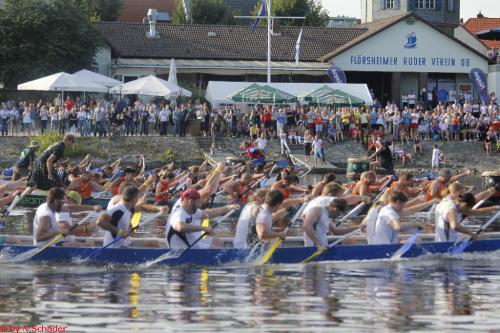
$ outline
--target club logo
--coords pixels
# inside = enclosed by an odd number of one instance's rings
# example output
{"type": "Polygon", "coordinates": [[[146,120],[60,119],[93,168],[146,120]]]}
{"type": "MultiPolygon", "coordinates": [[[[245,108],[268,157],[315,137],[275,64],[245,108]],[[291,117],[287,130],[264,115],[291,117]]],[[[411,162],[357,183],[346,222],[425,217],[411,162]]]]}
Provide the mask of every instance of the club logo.
{"type": "Polygon", "coordinates": [[[408,49],[413,49],[417,48],[417,38],[415,34],[415,33],[411,32],[413,33],[406,35],[407,41],[407,43],[403,46],[408,49]]]}

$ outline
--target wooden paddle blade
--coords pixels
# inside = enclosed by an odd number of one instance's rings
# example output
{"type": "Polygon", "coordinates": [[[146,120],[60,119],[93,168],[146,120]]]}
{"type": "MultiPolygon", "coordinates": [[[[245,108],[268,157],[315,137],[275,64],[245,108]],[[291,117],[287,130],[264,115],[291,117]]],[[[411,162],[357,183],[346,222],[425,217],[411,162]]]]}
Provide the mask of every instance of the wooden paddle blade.
{"type": "Polygon", "coordinates": [[[272,244],[268,250],[259,261],[258,264],[259,265],[263,265],[267,263],[274,253],[275,251],[280,245],[282,241],[280,238],[277,238],[272,244]]]}
{"type": "Polygon", "coordinates": [[[404,245],[399,248],[391,257],[390,259],[393,260],[397,260],[401,258],[413,245],[420,234],[420,230],[417,230],[407,241],[404,245]]]}

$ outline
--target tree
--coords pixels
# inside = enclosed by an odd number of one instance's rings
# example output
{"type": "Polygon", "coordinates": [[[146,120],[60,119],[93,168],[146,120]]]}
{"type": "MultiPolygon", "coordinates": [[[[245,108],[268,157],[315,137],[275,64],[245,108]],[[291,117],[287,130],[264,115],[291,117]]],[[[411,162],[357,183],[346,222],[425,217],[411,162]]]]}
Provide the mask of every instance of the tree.
{"type": "MultiPolygon", "coordinates": [[[[293,20],[281,19],[280,22],[283,25],[302,26],[300,25],[313,26],[326,26],[329,21],[329,15],[318,0],[272,0],[272,4],[271,8],[273,16],[294,16],[298,17],[302,16],[306,17],[305,22],[302,20],[293,20]]],[[[261,7],[262,0],[256,4],[256,6],[253,11],[253,15],[257,15],[261,7]]],[[[267,20],[262,20],[260,24],[266,24],[267,20]]]]}
{"type": "Polygon", "coordinates": [[[50,1],[42,0],[7,0],[4,9],[0,11],[0,73],[0,79],[5,85],[7,89],[15,89],[18,83],[62,71],[71,72],[93,65],[95,52],[103,44],[100,35],[78,7],[69,1],[63,0],[54,0],[50,1]]]}
{"type": "MultiPolygon", "coordinates": [[[[190,3],[192,19],[190,23],[214,25],[218,24],[233,25],[237,23],[235,18],[236,12],[224,3],[224,0],[189,0],[190,3]]],[[[185,8],[184,10],[183,0],[179,0],[177,8],[172,17],[173,23],[180,24],[184,24],[188,23],[186,17],[185,8]]]]}
{"type": "Polygon", "coordinates": [[[123,0],[72,0],[76,5],[82,9],[88,19],[93,23],[104,21],[116,21],[119,16],[123,6],[123,0]]]}

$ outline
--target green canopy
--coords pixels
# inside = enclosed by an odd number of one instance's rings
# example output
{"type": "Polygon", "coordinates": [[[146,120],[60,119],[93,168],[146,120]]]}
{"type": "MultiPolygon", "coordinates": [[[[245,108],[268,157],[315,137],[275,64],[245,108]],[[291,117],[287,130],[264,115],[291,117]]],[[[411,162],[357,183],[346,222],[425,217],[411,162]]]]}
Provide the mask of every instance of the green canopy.
{"type": "Polygon", "coordinates": [[[340,90],[332,88],[326,85],[310,93],[302,98],[304,101],[308,101],[310,105],[342,106],[360,106],[364,104],[363,100],[340,90]]]}
{"type": "Polygon", "coordinates": [[[240,91],[226,97],[236,102],[241,102],[258,103],[256,102],[271,104],[269,103],[278,104],[294,103],[297,101],[297,97],[290,94],[281,90],[275,88],[268,85],[259,85],[255,83],[251,85],[240,91]]]}

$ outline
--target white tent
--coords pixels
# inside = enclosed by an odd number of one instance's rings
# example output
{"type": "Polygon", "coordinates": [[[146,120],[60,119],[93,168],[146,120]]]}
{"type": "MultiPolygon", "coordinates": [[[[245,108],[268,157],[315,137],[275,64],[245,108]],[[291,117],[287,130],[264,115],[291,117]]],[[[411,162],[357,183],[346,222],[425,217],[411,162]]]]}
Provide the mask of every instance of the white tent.
{"type": "Polygon", "coordinates": [[[61,72],[55,74],[21,84],[18,85],[18,90],[54,91],[59,91],[63,92],[67,91],[78,92],[108,92],[107,88],[97,83],[80,78],[68,73],[61,72]]]}
{"type": "Polygon", "coordinates": [[[112,78],[90,71],[86,69],[83,69],[73,74],[74,75],[79,78],[80,78],[97,83],[108,88],[121,84],[121,82],[112,78]]]}
{"type": "Polygon", "coordinates": [[[154,76],[150,75],[124,84],[118,85],[110,89],[109,92],[115,94],[120,94],[125,95],[132,94],[152,96],[160,96],[168,98],[174,98],[180,96],[191,96],[191,92],[170,83],[154,76]]]}
{"type": "MultiPolygon", "coordinates": [[[[305,96],[314,91],[326,85],[334,89],[337,89],[344,92],[361,99],[368,105],[372,105],[373,101],[367,85],[365,84],[312,83],[271,83],[270,86],[298,97],[305,96]]],[[[257,83],[263,85],[267,83],[259,82],[240,82],[218,81],[210,81],[207,87],[205,98],[214,106],[222,104],[237,104],[227,97],[230,95],[244,89],[252,84],[257,83]]]]}

